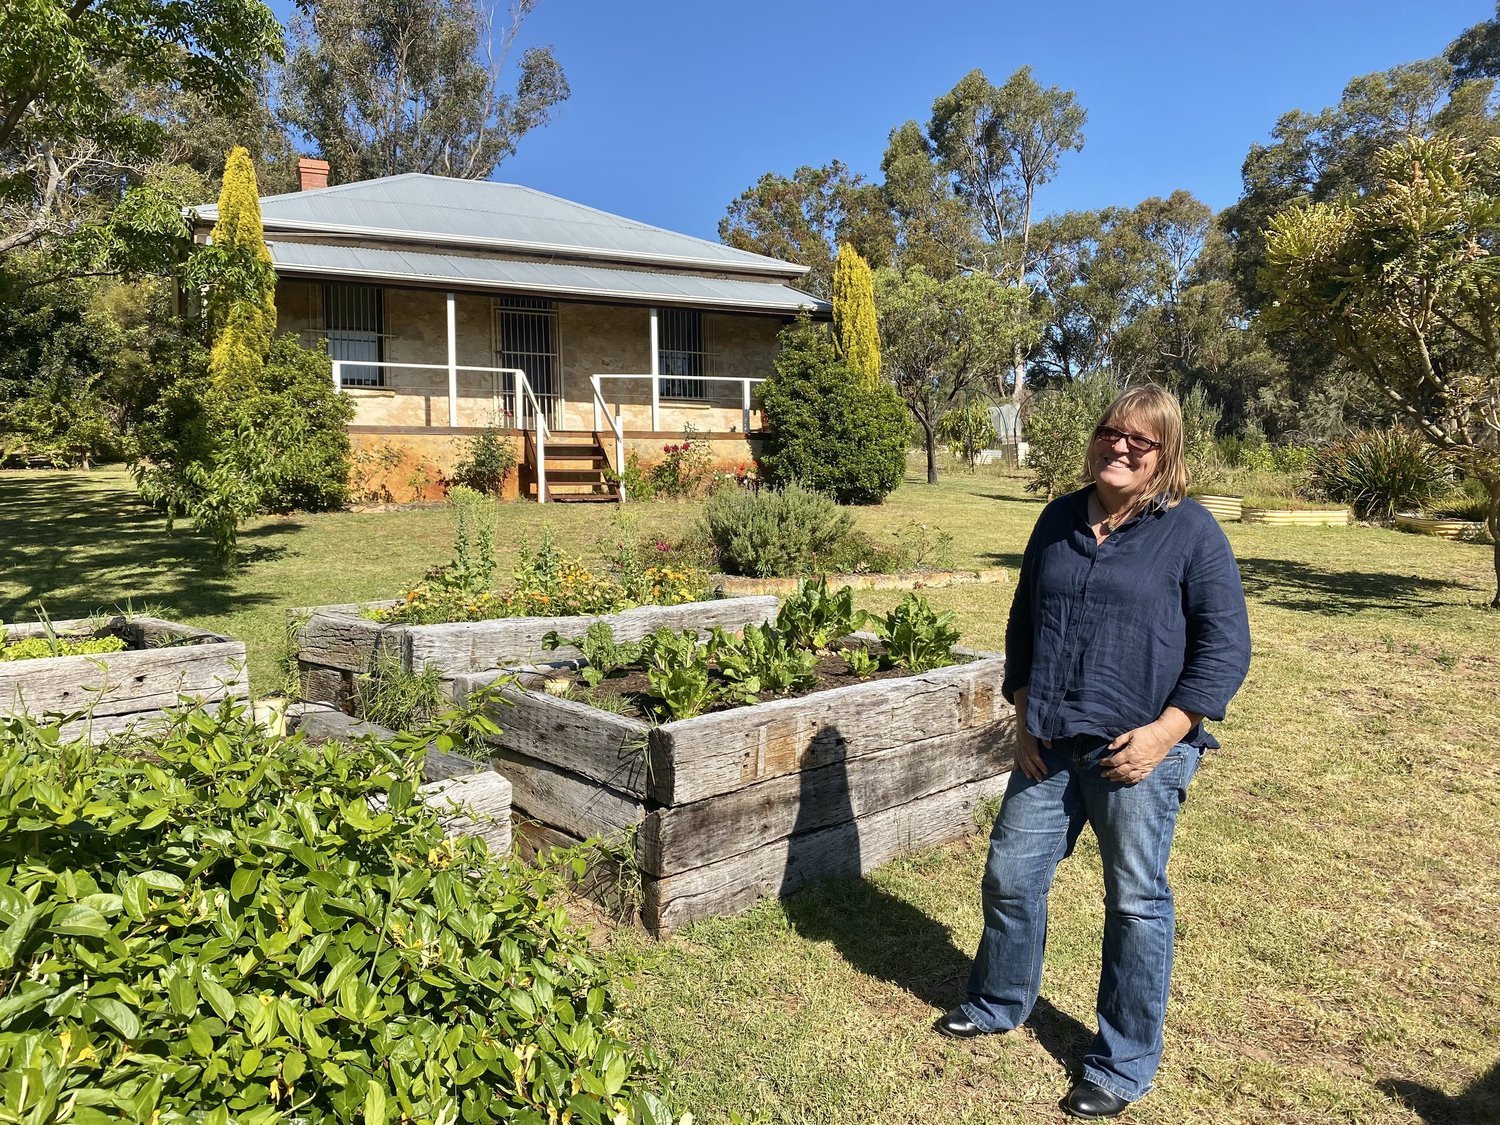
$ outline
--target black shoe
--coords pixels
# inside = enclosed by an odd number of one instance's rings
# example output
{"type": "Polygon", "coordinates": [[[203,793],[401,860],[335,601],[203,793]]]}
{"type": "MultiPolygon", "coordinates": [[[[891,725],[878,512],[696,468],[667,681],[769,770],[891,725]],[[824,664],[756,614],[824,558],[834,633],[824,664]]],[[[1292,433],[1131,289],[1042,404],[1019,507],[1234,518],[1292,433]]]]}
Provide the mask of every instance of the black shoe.
{"type": "Polygon", "coordinates": [[[1117,1116],[1129,1107],[1130,1102],[1087,1080],[1079,1079],[1061,1103],[1061,1108],[1071,1116],[1089,1119],[1099,1119],[1117,1116]]]}
{"type": "Polygon", "coordinates": [[[971,1020],[961,1008],[956,1008],[939,1018],[933,1026],[938,1033],[947,1037],[962,1039],[975,1038],[989,1033],[971,1020]]]}

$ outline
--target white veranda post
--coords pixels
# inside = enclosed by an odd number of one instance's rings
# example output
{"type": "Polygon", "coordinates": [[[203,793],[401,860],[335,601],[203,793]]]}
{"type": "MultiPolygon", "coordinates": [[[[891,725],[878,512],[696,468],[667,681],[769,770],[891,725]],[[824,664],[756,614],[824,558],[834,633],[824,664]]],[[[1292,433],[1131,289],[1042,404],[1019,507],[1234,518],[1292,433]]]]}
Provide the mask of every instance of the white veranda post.
{"type": "Polygon", "coordinates": [[[456,298],[454,292],[449,291],[446,295],[447,329],[448,414],[450,428],[456,428],[458,424],[458,384],[456,346],[456,298]]]}
{"type": "Polygon", "coordinates": [[[650,349],[651,371],[651,427],[653,433],[659,432],[660,390],[659,316],[659,310],[653,306],[650,310],[650,349]]]}

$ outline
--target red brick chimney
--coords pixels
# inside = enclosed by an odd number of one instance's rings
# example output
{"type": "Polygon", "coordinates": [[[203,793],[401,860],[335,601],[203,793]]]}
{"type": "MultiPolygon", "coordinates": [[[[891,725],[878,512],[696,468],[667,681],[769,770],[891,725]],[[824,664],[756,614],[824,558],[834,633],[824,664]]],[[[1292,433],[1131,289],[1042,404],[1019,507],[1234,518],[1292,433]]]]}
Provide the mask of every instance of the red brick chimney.
{"type": "Polygon", "coordinates": [[[301,158],[298,162],[298,171],[301,191],[306,191],[328,187],[330,164],[325,160],[306,158],[301,158]]]}

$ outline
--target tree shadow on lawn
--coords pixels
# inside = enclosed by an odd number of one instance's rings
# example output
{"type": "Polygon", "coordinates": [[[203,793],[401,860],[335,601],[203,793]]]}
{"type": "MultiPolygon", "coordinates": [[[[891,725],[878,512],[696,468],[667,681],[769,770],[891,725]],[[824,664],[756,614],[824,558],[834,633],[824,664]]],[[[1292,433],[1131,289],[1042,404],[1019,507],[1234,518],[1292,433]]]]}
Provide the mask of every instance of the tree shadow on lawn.
{"type": "MultiPolygon", "coordinates": [[[[781,889],[784,910],[793,929],[808,940],[830,942],[849,965],[867,975],[892,983],[936,1010],[948,1011],[962,1001],[973,956],[954,945],[949,929],[904,900],[860,878],[862,867],[860,832],[841,733],[831,725],[820,730],[799,772],[798,810],[791,835],[781,889]]],[[[1091,1034],[1081,1023],[1041,999],[1027,1022],[1046,1051],[1071,1070],[1091,1034]]]]}
{"type": "Polygon", "coordinates": [[[1018,576],[1024,555],[1020,552],[983,552],[976,557],[994,567],[1011,569],[1018,576]]]}
{"type": "Polygon", "coordinates": [[[1500,1125],[1500,1063],[1498,1063],[1456,1097],[1417,1083],[1399,1079],[1388,1079],[1380,1081],[1379,1088],[1419,1115],[1426,1125],[1500,1125]]]}
{"type": "MultiPolygon", "coordinates": [[[[786,900],[783,905],[793,930],[808,940],[830,942],[850,966],[867,975],[895,985],[935,1009],[946,1012],[962,1002],[973,956],[955,947],[948,928],[925,915],[915,907],[862,879],[842,879],[818,884],[786,900]]],[[[1078,1062],[1094,1032],[1042,996],[1026,1022],[1042,1048],[1070,1072],[1076,1071],[1078,1062]]]]}
{"type": "MultiPolygon", "coordinates": [[[[223,574],[212,560],[208,541],[180,524],[174,535],[166,534],[164,517],[133,496],[100,486],[97,480],[63,473],[23,477],[0,474],[0,579],[6,591],[0,599],[0,620],[30,620],[32,603],[41,600],[52,617],[78,617],[132,603],[160,603],[179,616],[204,616],[271,602],[274,595],[237,592],[233,579],[223,574]]],[[[265,562],[284,556],[290,548],[275,540],[302,526],[296,522],[281,521],[241,532],[241,562],[265,562]]]]}
{"type": "Polygon", "coordinates": [[[1328,616],[1341,616],[1369,609],[1415,609],[1434,608],[1452,604],[1451,598],[1439,597],[1444,591],[1470,588],[1462,582],[1378,572],[1325,570],[1292,560],[1249,557],[1240,557],[1238,561],[1247,596],[1276,607],[1328,616]]]}

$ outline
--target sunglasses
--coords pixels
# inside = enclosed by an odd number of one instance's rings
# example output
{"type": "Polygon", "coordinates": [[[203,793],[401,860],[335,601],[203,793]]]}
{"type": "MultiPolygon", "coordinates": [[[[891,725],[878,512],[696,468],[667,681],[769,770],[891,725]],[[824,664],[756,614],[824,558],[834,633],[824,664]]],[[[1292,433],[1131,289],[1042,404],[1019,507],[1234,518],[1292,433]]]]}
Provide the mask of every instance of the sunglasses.
{"type": "Polygon", "coordinates": [[[1132,453],[1141,454],[1162,448],[1161,442],[1136,433],[1123,431],[1107,426],[1099,426],[1094,433],[1094,440],[1112,447],[1123,438],[1128,448],[1132,453]]]}

